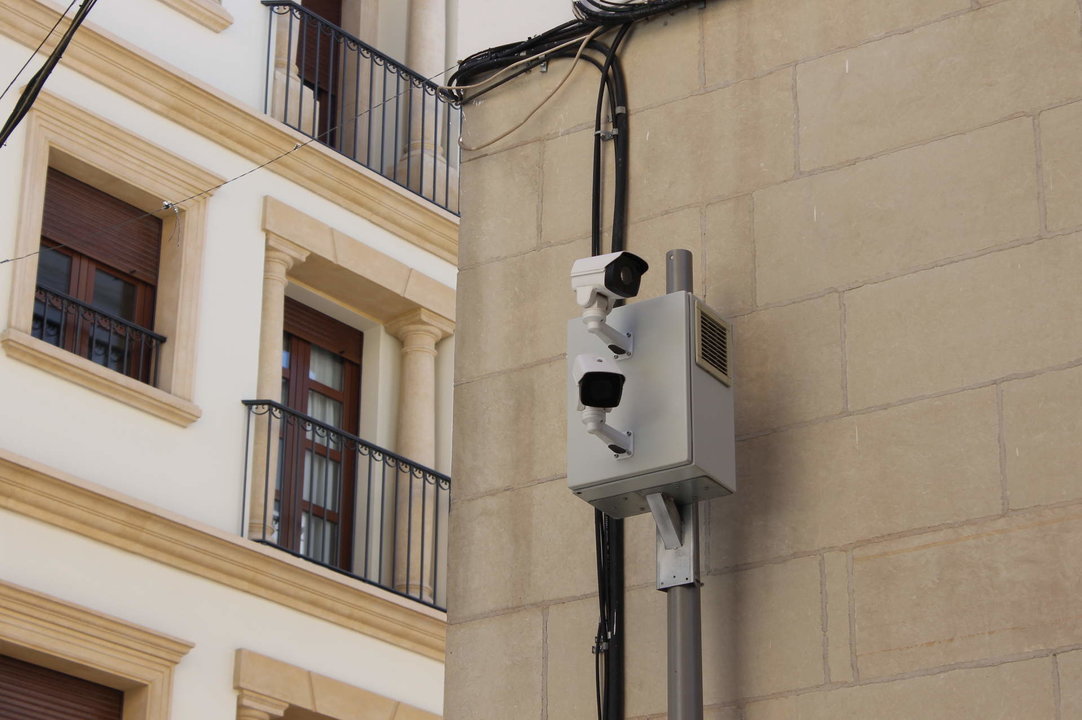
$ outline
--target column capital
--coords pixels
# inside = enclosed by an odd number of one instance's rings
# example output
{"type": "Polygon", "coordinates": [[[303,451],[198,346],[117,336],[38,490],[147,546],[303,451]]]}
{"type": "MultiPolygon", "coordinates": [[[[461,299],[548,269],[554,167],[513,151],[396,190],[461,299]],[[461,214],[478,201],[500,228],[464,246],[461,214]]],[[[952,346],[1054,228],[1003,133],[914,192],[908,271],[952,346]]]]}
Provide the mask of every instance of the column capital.
{"type": "Polygon", "coordinates": [[[302,262],[310,255],[309,251],[286,239],[267,231],[266,236],[265,256],[269,259],[273,258],[284,265],[287,272],[295,264],[302,262]]]}
{"type": "Polygon", "coordinates": [[[289,703],[251,690],[241,689],[238,695],[238,720],[255,720],[261,718],[268,718],[272,720],[276,718],[281,718],[289,707],[289,703]]]}
{"type": "Polygon", "coordinates": [[[455,328],[455,322],[424,308],[418,308],[397,317],[386,323],[385,327],[390,334],[404,342],[407,336],[417,334],[429,335],[432,339],[433,345],[452,334],[455,328]]]}

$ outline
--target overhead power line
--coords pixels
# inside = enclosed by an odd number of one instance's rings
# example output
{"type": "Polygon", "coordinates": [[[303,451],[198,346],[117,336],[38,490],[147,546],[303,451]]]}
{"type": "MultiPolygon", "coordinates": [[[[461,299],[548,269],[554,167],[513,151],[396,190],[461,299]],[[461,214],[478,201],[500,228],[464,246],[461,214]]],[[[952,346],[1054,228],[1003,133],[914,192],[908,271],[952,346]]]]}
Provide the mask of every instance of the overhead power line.
{"type": "Polygon", "coordinates": [[[0,95],[0,100],[7,94],[36,56],[41,49],[59,26],[68,13],[78,0],[73,0],[60,16],[39,44],[34,50],[0,95]]]}

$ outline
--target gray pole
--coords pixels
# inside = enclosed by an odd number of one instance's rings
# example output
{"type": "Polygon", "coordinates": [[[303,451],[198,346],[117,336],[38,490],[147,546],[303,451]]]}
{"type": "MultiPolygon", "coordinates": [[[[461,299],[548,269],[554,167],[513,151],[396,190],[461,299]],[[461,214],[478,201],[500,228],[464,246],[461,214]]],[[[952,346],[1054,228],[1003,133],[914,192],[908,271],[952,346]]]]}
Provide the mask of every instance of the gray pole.
{"type": "Polygon", "coordinates": [[[666,292],[670,293],[684,291],[693,293],[693,264],[692,253],[685,249],[669,250],[666,255],[666,292]]]}
{"type": "MultiPolygon", "coordinates": [[[[684,556],[691,563],[689,583],[671,586],[666,589],[668,626],[667,660],[668,666],[668,720],[703,720],[702,650],[701,629],[701,604],[697,545],[699,537],[699,516],[697,503],[678,506],[686,546],[691,546],[693,551],[684,556]]],[[[666,256],[666,280],[668,293],[684,291],[693,292],[693,276],[692,253],[686,249],[670,250],[666,256]]],[[[663,546],[659,540],[659,581],[663,546]]]]}

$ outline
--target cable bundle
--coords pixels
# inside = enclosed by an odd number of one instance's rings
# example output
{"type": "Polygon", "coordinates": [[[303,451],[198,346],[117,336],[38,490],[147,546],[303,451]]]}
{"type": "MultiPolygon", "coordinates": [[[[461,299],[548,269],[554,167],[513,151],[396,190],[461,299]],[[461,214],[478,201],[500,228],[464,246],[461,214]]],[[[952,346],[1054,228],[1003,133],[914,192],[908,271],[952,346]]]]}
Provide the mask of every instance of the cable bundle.
{"type": "Polygon", "coordinates": [[[690,4],[689,0],[626,0],[622,2],[616,2],[612,0],[575,0],[572,7],[577,18],[598,25],[619,25],[647,18],[662,12],[669,12],[690,4]]]}

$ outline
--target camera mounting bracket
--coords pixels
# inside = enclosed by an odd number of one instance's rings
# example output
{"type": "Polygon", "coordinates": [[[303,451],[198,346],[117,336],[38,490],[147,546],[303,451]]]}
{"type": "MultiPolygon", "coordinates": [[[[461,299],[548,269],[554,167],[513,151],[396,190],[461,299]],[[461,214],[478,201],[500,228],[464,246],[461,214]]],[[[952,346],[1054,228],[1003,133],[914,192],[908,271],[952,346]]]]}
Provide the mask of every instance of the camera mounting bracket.
{"type": "Polygon", "coordinates": [[[630,431],[621,431],[607,424],[605,420],[608,409],[591,407],[582,408],[582,420],[587,432],[599,438],[613,453],[615,459],[625,459],[633,456],[634,447],[634,437],[630,431]]]}

